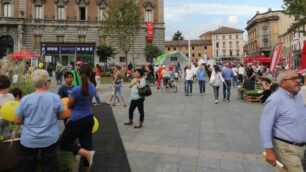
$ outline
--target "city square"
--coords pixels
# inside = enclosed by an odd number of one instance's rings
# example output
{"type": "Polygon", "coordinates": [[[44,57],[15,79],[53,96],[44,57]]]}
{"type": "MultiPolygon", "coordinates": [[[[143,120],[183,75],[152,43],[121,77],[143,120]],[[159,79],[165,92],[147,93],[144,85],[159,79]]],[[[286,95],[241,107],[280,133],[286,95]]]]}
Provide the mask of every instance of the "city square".
{"type": "Polygon", "coordinates": [[[63,0],[3,0],[0,4],[0,172],[33,172],[37,171],[52,172],[242,172],[304,172],[306,168],[306,115],[306,0],[245,1],[241,0],[63,0]]]}

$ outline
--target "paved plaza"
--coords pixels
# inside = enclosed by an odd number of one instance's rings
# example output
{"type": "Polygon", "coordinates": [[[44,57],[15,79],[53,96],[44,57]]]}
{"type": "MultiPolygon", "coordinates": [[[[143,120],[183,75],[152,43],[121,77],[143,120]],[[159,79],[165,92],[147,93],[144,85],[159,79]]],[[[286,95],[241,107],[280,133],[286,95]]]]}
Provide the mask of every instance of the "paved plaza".
{"type": "MultiPolygon", "coordinates": [[[[214,104],[213,94],[210,86],[206,85],[206,93],[203,97],[198,94],[198,87],[195,83],[193,96],[186,97],[183,92],[182,82],[180,83],[178,93],[153,90],[153,95],[145,99],[145,114],[144,127],[140,129],[135,129],[131,126],[126,126],[122,124],[128,119],[128,107],[124,108],[120,106],[113,107],[114,114],[127,154],[131,168],[133,172],[240,172],[275,172],[275,169],[270,167],[262,160],[260,155],[263,149],[261,148],[258,130],[258,122],[262,108],[262,104],[247,104],[242,100],[237,98],[237,92],[236,88],[232,88],[232,97],[231,102],[223,102],[221,97],[218,105],[214,104]]],[[[110,97],[111,89],[108,85],[103,85],[102,90],[99,94],[104,102],[110,97]]],[[[128,104],[130,90],[125,85],[124,94],[128,104]]],[[[134,123],[137,123],[139,116],[137,109],[135,113],[134,123]]],[[[53,91],[57,88],[53,86],[53,91]]]]}

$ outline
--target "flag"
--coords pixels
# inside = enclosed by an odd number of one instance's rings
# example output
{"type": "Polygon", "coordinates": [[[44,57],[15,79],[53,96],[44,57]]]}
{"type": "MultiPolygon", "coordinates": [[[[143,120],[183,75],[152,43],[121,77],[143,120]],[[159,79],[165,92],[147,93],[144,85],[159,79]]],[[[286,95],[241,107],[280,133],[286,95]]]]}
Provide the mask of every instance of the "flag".
{"type": "Polygon", "coordinates": [[[305,69],[306,67],[306,41],[304,41],[303,50],[302,48],[301,57],[301,65],[300,69],[305,69]]]}
{"type": "Polygon", "coordinates": [[[272,58],[272,61],[270,67],[270,71],[273,72],[276,70],[276,66],[279,61],[283,46],[283,44],[281,43],[279,43],[275,46],[272,58]]]}

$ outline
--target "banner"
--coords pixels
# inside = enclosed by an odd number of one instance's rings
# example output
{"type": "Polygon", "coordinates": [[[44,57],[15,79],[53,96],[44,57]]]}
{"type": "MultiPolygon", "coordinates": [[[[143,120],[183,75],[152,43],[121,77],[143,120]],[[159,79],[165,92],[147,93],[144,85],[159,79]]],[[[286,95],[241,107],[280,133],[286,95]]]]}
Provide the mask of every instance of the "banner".
{"type": "Polygon", "coordinates": [[[292,69],[293,69],[292,60],[292,53],[289,53],[287,59],[287,68],[292,69]]]}
{"type": "Polygon", "coordinates": [[[276,70],[276,67],[279,61],[283,46],[283,44],[281,43],[279,43],[275,46],[277,47],[274,47],[271,65],[270,66],[270,71],[273,72],[276,70]]]}
{"type": "Polygon", "coordinates": [[[146,23],[147,31],[147,43],[153,43],[154,37],[154,23],[152,22],[148,22],[146,23]]]}
{"type": "Polygon", "coordinates": [[[302,48],[301,57],[301,64],[300,69],[305,69],[306,67],[306,41],[304,41],[303,50],[302,48]]]}

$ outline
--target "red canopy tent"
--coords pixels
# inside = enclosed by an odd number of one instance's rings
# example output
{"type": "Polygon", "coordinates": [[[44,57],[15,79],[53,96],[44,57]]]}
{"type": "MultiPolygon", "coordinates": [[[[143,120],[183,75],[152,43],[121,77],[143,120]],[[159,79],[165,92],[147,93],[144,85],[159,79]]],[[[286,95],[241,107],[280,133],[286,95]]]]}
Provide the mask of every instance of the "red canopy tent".
{"type": "Polygon", "coordinates": [[[34,54],[31,52],[27,50],[24,49],[20,51],[12,54],[9,54],[9,57],[14,59],[17,60],[30,59],[34,58],[38,58],[40,56],[36,54],[34,54]]]}

